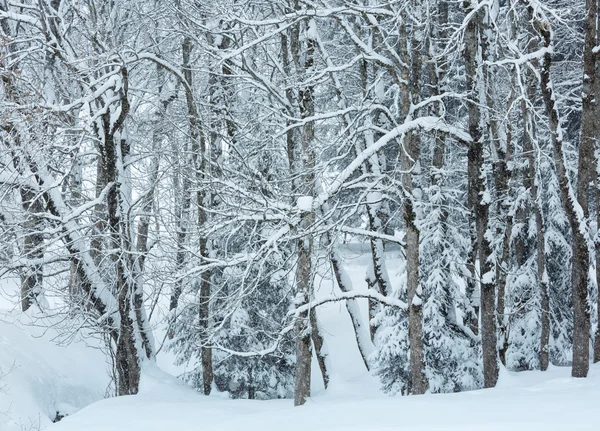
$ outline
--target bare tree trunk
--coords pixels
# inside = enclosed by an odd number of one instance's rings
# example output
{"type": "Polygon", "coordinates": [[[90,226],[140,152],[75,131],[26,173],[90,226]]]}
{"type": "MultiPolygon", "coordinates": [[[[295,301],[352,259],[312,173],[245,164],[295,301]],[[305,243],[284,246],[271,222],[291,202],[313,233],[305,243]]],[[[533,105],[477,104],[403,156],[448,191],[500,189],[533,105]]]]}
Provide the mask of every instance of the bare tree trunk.
{"type": "MultiPolygon", "coordinates": [[[[480,297],[480,290],[478,284],[478,272],[476,266],[478,251],[473,208],[474,206],[472,194],[469,192],[473,190],[471,174],[469,175],[468,186],[469,194],[468,192],[469,224],[469,231],[470,245],[467,259],[466,266],[469,271],[469,276],[467,280],[466,290],[465,294],[469,302],[470,310],[468,310],[465,322],[474,334],[479,334],[479,322],[480,306],[481,302],[480,297]]],[[[472,172],[472,160],[469,158],[467,171],[470,173],[472,172]]]]}
{"type": "MultiPolygon", "coordinates": [[[[184,67],[183,73],[186,84],[186,98],[188,111],[190,138],[192,145],[192,163],[195,168],[198,182],[197,186],[196,202],[198,214],[197,223],[200,228],[205,225],[208,220],[208,216],[205,209],[207,193],[202,185],[202,181],[207,175],[207,151],[205,138],[200,128],[199,118],[192,92],[193,79],[190,64],[190,58],[192,47],[190,37],[185,37],[182,49],[184,67]]],[[[201,347],[201,359],[203,371],[203,388],[205,396],[210,394],[214,375],[213,371],[212,350],[209,345],[210,315],[211,287],[211,270],[206,270],[201,274],[199,300],[199,316],[201,347]]],[[[200,255],[203,260],[209,257],[209,239],[201,235],[199,243],[200,255]]]]}
{"type": "MultiPolygon", "coordinates": [[[[541,304],[541,322],[540,345],[540,369],[545,372],[549,365],[550,310],[548,290],[548,278],[546,272],[545,243],[545,230],[542,211],[539,200],[538,185],[536,179],[537,165],[532,142],[535,136],[535,132],[531,113],[527,106],[526,100],[521,100],[521,110],[523,117],[525,126],[524,130],[523,149],[526,154],[528,162],[528,171],[526,175],[525,187],[530,190],[530,200],[534,213],[536,225],[537,280],[539,285],[541,304]]],[[[530,78],[529,73],[526,78],[530,78]]]]}
{"type": "MultiPolygon", "coordinates": [[[[477,102],[470,102],[468,106],[468,127],[471,137],[471,141],[468,152],[469,166],[468,170],[470,194],[475,221],[480,274],[481,320],[481,328],[484,374],[484,387],[488,388],[496,385],[498,373],[496,319],[496,293],[493,266],[489,258],[492,254],[492,249],[488,235],[489,204],[490,198],[486,188],[483,166],[484,159],[483,150],[484,145],[483,137],[481,108],[477,102]]],[[[484,43],[480,43],[480,34],[485,33],[485,29],[481,28],[482,24],[484,11],[479,10],[469,21],[466,27],[465,34],[464,52],[467,87],[470,97],[477,101],[479,97],[477,77],[479,67],[478,56],[479,49],[484,49],[484,43]]]]}
{"type": "MultiPolygon", "coordinates": [[[[594,363],[600,362],[600,324],[599,324],[594,337],[594,357],[593,359],[594,363]]],[[[595,243],[596,263],[596,280],[597,286],[600,286],[600,238],[598,238],[595,243]]],[[[600,226],[600,175],[599,173],[596,179],[597,219],[597,226],[600,226]]],[[[600,322],[600,294],[599,292],[597,302],[598,312],[598,322],[600,322]]],[[[598,94],[596,97],[600,97],[598,94]]]]}
{"type": "MultiPolygon", "coordinates": [[[[202,345],[201,350],[201,358],[203,373],[203,389],[205,395],[209,395],[211,391],[214,376],[213,369],[212,350],[208,345],[208,332],[210,328],[210,311],[211,289],[211,274],[207,271],[202,274],[201,278],[199,302],[199,319],[201,334],[202,345]]],[[[208,256],[207,243],[205,239],[201,239],[201,256],[208,256]]]]}
{"type": "MultiPolygon", "coordinates": [[[[301,314],[296,321],[297,351],[295,381],[295,406],[302,405],[310,395],[310,380],[312,355],[311,348],[311,331],[317,331],[314,345],[325,385],[327,385],[329,379],[326,364],[325,354],[322,350],[322,336],[318,334],[319,328],[312,310],[310,314],[306,312],[301,314]],[[314,321],[316,325],[310,326],[310,321],[314,321]]],[[[297,295],[297,304],[309,303],[314,297],[313,274],[313,238],[310,232],[316,219],[316,215],[313,209],[302,208],[300,218],[299,229],[304,235],[297,240],[298,260],[296,273],[297,295]]],[[[314,140],[315,134],[313,121],[308,121],[303,125],[300,140],[301,165],[296,173],[302,181],[295,187],[297,192],[301,193],[304,200],[310,198],[311,203],[314,195],[315,167],[314,140]]],[[[304,64],[300,65],[299,47],[300,42],[298,30],[292,33],[292,53],[304,79],[314,64],[316,24],[315,20],[309,20],[305,33],[304,64]]],[[[312,85],[308,85],[298,90],[298,98],[299,110],[301,119],[312,117],[315,113],[314,100],[314,89],[312,85]]]]}
{"type": "MultiPolygon", "coordinates": [[[[600,111],[596,97],[600,95],[600,80],[596,50],[598,27],[598,0],[586,0],[586,13],[583,76],[581,134],[579,149],[577,188],[577,200],[583,211],[584,223],[589,217],[589,208],[590,188],[594,182],[596,161],[594,152],[598,129],[596,125],[600,111]]],[[[574,328],[573,341],[573,377],[586,377],[589,367],[589,351],[590,313],[588,307],[588,276],[590,265],[590,251],[587,240],[581,235],[576,235],[573,244],[573,278],[580,278],[581,282],[573,283],[574,328]]]]}
{"type": "Polygon", "coordinates": [[[545,266],[545,230],[541,210],[537,201],[537,190],[534,194],[532,191],[532,197],[535,202],[535,212],[537,235],[537,277],[540,288],[541,304],[541,322],[540,345],[540,367],[541,371],[546,371],[549,365],[549,354],[550,324],[550,306],[548,288],[548,279],[545,266]]]}
{"type": "MultiPolygon", "coordinates": [[[[598,43],[598,38],[600,30],[598,20],[600,3],[596,0],[586,0],[586,7],[587,12],[586,21],[586,35],[584,53],[583,111],[582,124],[582,142],[586,141],[585,149],[580,148],[580,159],[583,150],[585,154],[584,160],[580,162],[580,169],[583,162],[587,172],[583,173],[579,172],[578,185],[578,198],[580,193],[589,193],[589,189],[585,190],[593,178],[596,186],[596,195],[597,221],[600,222],[600,195],[598,187],[600,176],[600,160],[594,154],[594,148],[598,149],[598,140],[600,136],[600,127],[598,120],[600,113],[600,60],[596,51],[598,43]],[[596,175],[594,176],[592,161],[595,161],[596,175]],[[582,180],[585,184],[579,184],[582,180]]],[[[600,361],[600,324],[598,324],[594,338],[594,363],[600,361]]],[[[600,238],[595,242],[596,268],[596,281],[600,283],[600,238]]],[[[597,316],[600,317],[600,294],[598,294],[597,305],[597,316]]],[[[585,204],[580,200],[581,206],[585,204]]]]}
{"type": "MultiPolygon", "coordinates": [[[[582,124],[582,140],[579,151],[579,171],[577,199],[566,170],[563,148],[563,137],[550,72],[552,57],[549,51],[544,54],[540,72],[541,90],[548,118],[562,200],[573,233],[572,256],[572,287],[574,320],[572,377],[586,377],[589,367],[589,347],[590,315],[587,307],[589,262],[589,251],[586,237],[589,233],[586,223],[578,217],[578,208],[587,216],[587,194],[593,162],[593,135],[587,134],[593,132],[593,119],[590,115],[591,94],[584,98],[584,108],[582,124]],[[580,199],[585,200],[582,205],[580,199]]],[[[530,3],[529,14],[534,18],[534,23],[544,42],[546,48],[552,48],[552,36],[550,24],[535,12],[533,7],[530,3]]],[[[584,70],[589,71],[589,62],[594,44],[586,30],[586,40],[584,70]]],[[[595,17],[595,1],[588,0],[588,8],[587,25],[595,27],[595,17]]],[[[595,75],[593,73],[586,78],[583,88],[591,88],[589,80],[595,75]]]]}
{"type": "Polygon", "coordinates": [[[142,361],[152,356],[152,346],[143,308],[143,294],[139,272],[141,267],[135,263],[132,225],[129,215],[131,197],[128,193],[128,176],[130,147],[129,143],[122,133],[126,119],[129,114],[130,105],[128,100],[129,72],[123,65],[120,70],[123,84],[118,92],[119,116],[114,118],[114,105],[107,107],[106,112],[102,114],[96,128],[105,177],[111,185],[107,192],[106,216],[111,259],[114,263],[118,310],[120,317],[120,325],[116,341],[115,360],[117,371],[117,389],[119,395],[137,394],[139,388],[141,365],[142,361]],[[137,350],[140,346],[144,350],[145,356],[137,350]]]}
{"type": "MultiPolygon", "coordinates": [[[[121,128],[114,129],[108,113],[102,116],[103,124],[101,139],[103,150],[104,164],[108,178],[115,182],[107,194],[107,204],[108,228],[112,243],[110,248],[115,251],[111,255],[115,262],[118,309],[120,317],[119,335],[117,341],[115,355],[115,360],[118,376],[117,387],[118,395],[129,395],[138,393],[140,377],[140,358],[136,345],[134,310],[132,310],[132,298],[135,288],[132,283],[131,271],[133,267],[127,264],[131,254],[131,245],[127,236],[126,222],[122,219],[121,194],[118,167],[117,145],[121,145],[121,154],[127,154],[125,140],[121,140],[116,132],[121,128]]],[[[123,119],[127,114],[127,106],[123,108],[123,119]]]]}
{"type": "MultiPolygon", "coordinates": [[[[103,242],[106,229],[106,224],[104,219],[104,215],[106,212],[106,206],[105,202],[100,202],[95,205],[94,212],[95,221],[92,230],[92,237],[90,241],[90,249],[96,266],[100,267],[102,263],[102,250],[104,249],[103,242]]],[[[97,160],[96,171],[96,198],[100,197],[102,192],[108,183],[106,176],[104,165],[104,159],[102,155],[102,149],[100,149],[100,155],[97,160]]]]}
{"type": "MultiPolygon", "coordinates": [[[[131,257],[131,244],[127,234],[126,221],[122,219],[120,176],[117,166],[119,164],[116,145],[121,145],[121,154],[127,154],[125,140],[120,140],[115,133],[108,113],[102,116],[103,128],[101,139],[103,150],[104,164],[107,175],[114,183],[107,195],[107,204],[108,228],[112,243],[110,249],[114,250],[111,257],[115,263],[116,271],[116,281],[118,308],[120,318],[119,335],[116,343],[115,360],[118,375],[117,384],[118,395],[129,395],[138,393],[141,367],[136,337],[135,315],[132,306],[132,299],[135,289],[133,284],[132,273],[133,268],[128,261],[131,257]]],[[[127,109],[125,106],[123,112],[125,116],[127,109]]]]}
{"type": "MultiPolygon", "coordinates": [[[[404,197],[402,211],[406,232],[406,255],[409,339],[410,347],[410,382],[409,389],[410,393],[418,395],[427,392],[428,384],[425,374],[423,330],[423,293],[419,278],[420,256],[420,231],[417,225],[417,213],[415,208],[413,175],[420,170],[420,137],[418,133],[410,131],[404,137],[403,148],[400,149],[400,162],[402,173],[402,193],[404,197]]],[[[408,38],[400,37],[406,41],[400,43],[402,56],[411,69],[403,68],[401,72],[401,78],[409,84],[404,86],[401,104],[407,119],[417,113],[410,111],[412,105],[417,103],[420,95],[422,81],[421,76],[422,60],[419,46],[423,41],[416,37],[423,31],[414,24],[410,38],[410,45],[406,42],[408,38]]],[[[417,1],[416,8],[420,6],[417,1]]]]}
{"type": "MultiPolygon", "coordinates": [[[[312,348],[309,326],[309,320],[308,311],[298,314],[294,323],[294,332],[296,339],[296,359],[294,383],[294,405],[299,406],[305,403],[311,392],[311,370],[312,348]]],[[[297,251],[295,304],[306,304],[310,299],[312,280],[311,276],[312,270],[311,262],[307,255],[307,249],[312,249],[312,237],[300,238],[297,242],[297,251]]],[[[299,55],[299,30],[296,25],[289,33],[289,43],[287,33],[281,32],[281,48],[284,72],[287,76],[291,76],[291,68],[290,53],[295,62],[299,55]]],[[[289,127],[292,123],[289,119],[285,122],[288,129],[286,136],[287,153],[289,168],[292,175],[296,174],[298,161],[296,155],[298,148],[298,137],[296,131],[289,127]]],[[[288,86],[285,93],[290,106],[289,115],[293,116],[294,97],[292,87],[288,86]]],[[[309,212],[302,215],[299,228],[304,228],[311,225],[310,215],[314,213],[309,212]]],[[[293,180],[292,191],[295,196],[298,192],[298,184],[293,180]]]]}
{"type": "MultiPolygon", "coordinates": [[[[295,406],[303,405],[311,392],[311,368],[312,354],[311,333],[308,312],[303,312],[298,317],[295,324],[296,342],[296,362],[295,379],[294,402],[295,406]]],[[[296,283],[297,289],[296,300],[298,304],[304,304],[310,302],[313,293],[312,264],[312,254],[313,240],[309,235],[298,240],[298,257],[296,275],[296,283]]],[[[308,231],[314,222],[314,213],[308,211],[301,216],[300,227],[304,232],[308,231]]]]}
{"type": "Polygon", "coordinates": [[[27,311],[33,304],[39,304],[39,300],[43,297],[43,266],[42,262],[44,255],[43,219],[42,221],[39,216],[44,210],[44,205],[41,196],[37,196],[33,190],[29,189],[21,188],[20,191],[22,207],[25,212],[25,221],[23,225],[24,232],[22,256],[33,263],[26,264],[22,270],[21,279],[21,307],[22,311],[27,311]]]}
{"type": "MultiPolygon", "coordinates": [[[[412,201],[407,199],[404,205],[403,213],[406,226],[406,256],[409,316],[410,367],[410,375],[411,379],[410,392],[414,394],[424,394],[427,389],[427,383],[424,372],[423,328],[422,291],[419,282],[419,231],[415,224],[416,218],[412,201]]],[[[405,180],[403,185],[406,190],[412,190],[411,180],[405,180]]],[[[409,170],[413,167],[407,167],[403,164],[403,171],[409,170]]],[[[411,174],[404,174],[406,178],[411,174]]]]}
{"type": "Polygon", "coordinates": [[[508,184],[511,176],[510,172],[507,168],[507,161],[510,160],[512,149],[512,127],[508,123],[506,133],[506,150],[502,149],[498,144],[496,151],[498,155],[497,165],[495,171],[495,176],[496,188],[498,192],[498,215],[504,215],[504,233],[500,228],[497,228],[497,234],[503,237],[501,257],[496,267],[496,276],[498,292],[497,305],[498,331],[500,338],[498,353],[501,363],[506,367],[506,353],[508,349],[508,341],[509,335],[508,320],[505,314],[505,299],[507,278],[510,268],[510,245],[512,233],[513,219],[512,215],[508,213],[506,206],[509,198],[508,184]]]}
{"type": "Polygon", "coordinates": [[[115,362],[118,374],[117,389],[118,395],[132,395],[138,393],[141,373],[140,363],[136,343],[134,324],[132,317],[131,302],[132,286],[124,280],[125,275],[121,263],[119,263],[118,275],[120,288],[118,298],[119,312],[121,320],[115,354],[115,362]]]}
{"type": "Polygon", "coordinates": [[[329,382],[328,359],[323,336],[321,332],[316,313],[316,309],[312,308],[310,311],[311,338],[314,346],[318,364],[321,372],[325,389],[327,389],[329,382]]]}
{"type": "MultiPolygon", "coordinates": [[[[170,328],[167,336],[171,339],[174,335],[172,326],[175,322],[177,309],[182,292],[184,280],[180,277],[185,264],[186,254],[186,243],[188,231],[186,224],[190,222],[189,218],[192,199],[191,182],[191,175],[187,172],[189,165],[188,154],[189,146],[186,145],[183,157],[184,161],[183,166],[179,161],[178,156],[175,169],[177,170],[175,179],[178,203],[176,227],[177,231],[176,236],[177,248],[175,261],[177,277],[171,293],[169,307],[170,315],[170,328]]],[[[192,72],[189,64],[192,46],[189,38],[185,38],[182,44],[183,75],[186,82],[186,97],[188,112],[188,122],[192,151],[192,169],[197,169],[198,148],[197,139],[199,139],[197,127],[197,114],[192,93],[191,92],[193,81],[192,72]]]]}

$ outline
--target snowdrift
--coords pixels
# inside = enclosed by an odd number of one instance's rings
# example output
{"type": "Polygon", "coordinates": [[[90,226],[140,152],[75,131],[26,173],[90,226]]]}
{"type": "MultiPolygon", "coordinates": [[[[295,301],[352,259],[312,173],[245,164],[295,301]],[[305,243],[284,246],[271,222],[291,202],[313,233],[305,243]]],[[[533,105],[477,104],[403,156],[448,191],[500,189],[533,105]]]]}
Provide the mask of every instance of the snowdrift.
{"type": "Polygon", "coordinates": [[[71,414],[83,407],[103,398],[109,382],[105,355],[99,350],[97,341],[91,338],[84,341],[79,338],[65,346],[58,345],[59,331],[55,328],[47,328],[43,326],[60,323],[35,317],[35,313],[6,312],[0,312],[0,431],[25,431],[42,429],[51,424],[58,412],[62,414],[71,414]]]}
{"type": "Polygon", "coordinates": [[[184,387],[155,371],[150,375],[146,372],[140,394],[100,401],[52,426],[49,431],[196,431],[200,429],[216,429],[220,431],[258,430],[263,431],[323,431],[327,430],[352,431],[389,431],[393,430],[414,431],[568,431],[597,430],[596,419],[600,413],[600,367],[594,366],[588,379],[572,379],[568,368],[551,367],[547,372],[503,373],[499,388],[454,394],[395,397],[359,393],[360,383],[333,386],[331,391],[319,394],[310,399],[305,406],[294,408],[290,400],[261,401],[229,400],[214,396],[206,397],[184,387]]]}

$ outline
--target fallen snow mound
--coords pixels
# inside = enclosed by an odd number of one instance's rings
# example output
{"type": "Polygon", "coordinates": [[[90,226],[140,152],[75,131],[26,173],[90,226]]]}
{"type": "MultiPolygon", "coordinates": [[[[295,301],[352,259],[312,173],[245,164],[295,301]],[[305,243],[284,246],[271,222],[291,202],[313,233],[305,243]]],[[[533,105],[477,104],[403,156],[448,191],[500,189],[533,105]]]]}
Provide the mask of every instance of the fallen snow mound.
{"type": "Polygon", "coordinates": [[[60,338],[57,329],[43,327],[48,325],[55,326],[59,323],[47,318],[35,317],[33,312],[26,314],[18,312],[0,312],[0,431],[25,431],[42,429],[51,424],[58,412],[62,414],[70,414],[87,405],[103,398],[109,381],[105,357],[102,352],[81,341],[75,341],[66,346],[59,346],[56,341],[60,338]]]}

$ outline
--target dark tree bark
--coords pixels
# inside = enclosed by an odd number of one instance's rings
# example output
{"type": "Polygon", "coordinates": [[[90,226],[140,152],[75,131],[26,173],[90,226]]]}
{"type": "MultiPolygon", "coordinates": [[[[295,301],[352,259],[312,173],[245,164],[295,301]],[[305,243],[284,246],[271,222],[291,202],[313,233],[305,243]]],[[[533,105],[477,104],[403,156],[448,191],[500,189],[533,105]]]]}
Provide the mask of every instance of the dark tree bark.
{"type": "MultiPolygon", "coordinates": [[[[577,185],[577,200],[583,212],[584,220],[579,221],[587,226],[589,215],[590,189],[596,176],[595,169],[597,165],[594,152],[598,133],[598,116],[600,112],[597,97],[600,93],[600,78],[597,55],[594,51],[597,45],[598,23],[598,0],[586,0],[585,39],[583,57],[583,69],[581,138],[578,151],[579,155],[577,185]]],[[[572,373],[573,377],[586,377],[589,367],[589,349],[590,315],[588,304],[588,276],[590,264],[590,251],[587,239],[579,235],[573,243],[573,276],[582,279],[577,284],[573,283],[574,328],[573,345],[573,366],[572,373]]],[[[585,235],[589,237],[589,229],[585,235]]]]}
{"type": "Polygon", "coordinates": [[[512,215],[508,213],[507,202],[509,198],[509,182],[511,174],[507,167],[507,162],[510,158],[512,154],[512,128],[509,123],[506,132],[506,150],[497,145],[496,151],[498,155],[498,159],[494,171],[496,188],[498,195],[498,214],[504,216],[504,231],[499,226],[496,230],[497,234],[503,237],[501,257],[496,267],[496,276],[498,293],[497,302],[498,330],[500,341],[498,352],[501,363],[506,367],[506,353],[508,349],[508,321],[505,315],[505,299],[507,278],[510,265],[510,244],[513,222],[512,215]]]}
{"type": "MultiPolygon", "coordinates": [[[[594,338],[594,363],[600,362],[600,324],[596,331],[594,338]]],[[[595,245],[596,257],[596,278],[597,286],[600,286],[600,239],[597,240],[595,245]]],[[[597,226],[600,226],[600,174],[596,179],[596,183],[597,215],[597,226]]],[[[599,293],[597,307],[598,305],[598,318],[600,323],[600,295],[599,293]]],[[[595,96],[600,98],[600,95],[595,96]]]]}
{"type": "MultiPolygon", "coordinates": [[[[296,363],[294,402],[296,406],[304,404],[310,395],[310,377],[312,354],[311,337],[314,344],[319,365],[321,369],[326,388],[329,380],[325,354],[322,349],[323,339],[313,310],[302,313],[296,320],[295,328],[297,340],[296,345],[297,354],[296,363]]],[[[316,215],[313,209],[301,208],[299,230],[303,235],[297,240],[297,250],[298,256],[296,273],[297,299],[299,304],[310,302],[314,297],[313,274],[313,237],[311,231],[316,219],[316,215]]],[[[293,173],[297,175],[299,180],[294,187],[295,194],[307,198],[314,196],[315,179],[314,174],[315,162],[314,143],[315,133],[313,121],[306,121],[302,127],[299,145],[296,139],[293,145],[292,152],[300,152],[300,161],[294,157],[290,160],[293,173]]],[[[291,48],[292,56],[301,76],[306,77],[308,72],[312,70],[316,46],[316,41],[313,36],[316,32],[316,22],[310,19],[305,30],[304,63],[300,63],[300,46],[299,29],[292,32],[291,48]]],[[[298,89],[298,106],[301,119],[312,117],[315,113],[314,98],[314,88],[311,84],[298,89]]]]}
{"type": "MultiPolygon", "coordinates": [[[[586,222],[578,217],[578,208],[587,216],[587,194],[593,168],[593,141],[587,133],[593,132],[593,118],[590,118],[591,96],[585,92],[591,90],[590,77],[586,77],[584,84],[584,96],[584,109],[582,123],[582,140],[579,150],[579,166],[577,196],[573,189],[566,170],[563,146],[563,136],[551,78],[552,55],[549,48],[553,45],[550,24],[535,12],[530,4],[529,13],[548,51],[544,55],[540,70],[541,91],[548,119],[562,201],[571,227],[573,237],[572,250],[572,284],[574,327],[573,342],[573,356],[572,377],[586,377],[589,367],[589,346],[590,318],[587,302],[588,295],[589,251],[586,237],[589,233],[586,222]],[[583,198],[583,205],[579,200],[583,198]]],[[[590,58],[594,44],[590,39],[589,28],[586,28],[586,37],[584,69],[588,71],[590,58]]],[[[595,13],[595,1],[588,0],[588,15],[586,19],[586,26],[595,25],[595,18],[589,16],[595,13]]]]}
{"type": "MultiPolygon", "coordinates": [[[[311,367],[312,355],[311,332],[308,310],[300,314],[297,319],[295,325],[296,343],[296,362],[295,379],[294,402],[295,406],[303,405],[311,393],[311,367]]],[[[299,239],[297,244],[298,254],[296,274],[297,296],[297,301],[303,304],[309,302],[313,294],[312,263],[312,253],[313,241],[311,236],[307,236],[299,239]]],[[[304,231],[308,231],[314,222],[314,213],[309,211],[301,215],[300,228],[304,231]]]]}
{"type": "MultiPolygon", "coordinates": [[[[521,110],[524,122],[524,129],[523,150],[526,154],[528,165],[524,182],[525,188],[529,190],[531,206],[534,212],[536,227],[537,280],[540,289],[541,309],[540,356],[539,357],[541,370],[546,371],[549,365],[550,310],[548,287],[548,281],[546,271],[545,242],[545,228],[542,210],[539,200],[538,184],[536,180],[537,162],[532,142],[534,138],[535,134],[534,126],[531,112],[527,107],[526,100],[521,100],[521,110]]],[[[527,74],[528,88],[532,87],[529,84],[530,74],[527,74]]]]}
{"type": "Polygon", "coordinates": [[[325,390],[327,389],[329,382],[329,373],[327,363],[327,354],[324,346],[325,346],[324,338],[321,332],[317,317],[316,309],[310,309],[310,317],[311,337],[315,351],[320,371],[322,376],[325,390]]]}
{"type": "MultiPolygon", "coordinates": [[[[188,234],[187,224],[191,221],[189,217],[192,199],[191,177],[186,168],[190,167],[187,154],[189,150],[189,143],[185,147],[183,164],[178,161],[176,165],[176,178],[178,194],[177,223],[177,233],[176,237],[177,247],[175,262],[178,277],[174,284],[170,297],[169,310],[171,314],[170,321],[171,326],[175,323],[177,310],[184,282],[180,276],[185,264],[186,256],[186,242],[188,234]]],[[[191,68],[189,64],[192,46],[189,38],[184,38],[182,45],[182,68],[185,81],[185,88],[187,107],[189,133],[192,149],[192,169],[197,169],[198,151],[199,151],[197,141],[199,137],[197,114],[192,91],[193,80],[191,68]]],[[[167,334],[170,339],[175,335],[171,328],[167,334]]]]}
{"type": "Polygon", "coordinates": [[[498,377],[497,338],[496,327],[496,295],[495,274],[491,260],[492,252],[488,230],[490,197],[486,187],[485,174],[483,170],[484,156],[483,152],[484,146],[482,123],[482,114],[480,106],[478,93],[479,89],[477,78],[480,65],[478,59],[478,52],[481,48],[485,60],[485,41],[480,40],[480,35],[485,34],[486,28],[483,22],[484,18],[484,10],[479,10],[469,21],[466,27],[464,39],[464,52],[467,89],[473,101],[468,104],[468,129],[471,136],[471,141],[468,151],[468,161],[469,191],[475,223],[480,274],[479,275],[481,304],[481,329],[484,375],[484,388],[495,387],[498,377]]]}
{"type": "MultiPolygon", "coordinates": [[[[210,327],[210,314],[211,286],[211,280],[210,273],[207,271],[202,274],[201,279],[199,303],[199,319],[201,334],[201,340],[202,344],[201,351],[201,358],[203,373],[203,389],[205,395],[209,395],[211,391],[214,374],[213,369],[212,350],[208,344],[208,334],[210,327]]],[[[204,238],[201,242],[201,252],[202,256],[208,256],[208,252],[206,246],[206,241],[204,238]]]]}
{"type": "MultiPolygon", "coordinates": [[[[311,392],[311,368],[312,348],[309,324],[309,316],[307,311],[298,315],[294,324],[294,332],[296,340],[296,361],[294,383],[294,405],[299,406],[305,403],[311,392]]],[[[297,258],[295,280],[295,299],[298,304],[308,303],[312,289],[312,280],[311,276],[312,268],[310,256],[307,252],[312,248],[312,237],[308,237],[303,241],[301,237],[297,242],[297,258]]],[[[283,68],[286,75],[291,76],[292,61],[297,64],[300,46],[300,29],[295,25],[289,32],[289,41],[286,32],[281,32],[281,47],[283,68]]],[[[299,153],[298,134],[291,126],[292,122],[290,118],[285,122],[288,129],[286,136],[287,155],[290,173],[294,174],[299,170],[297,152],[299,153]]],[[[289,107],[288,112],[289,116],[293,117],[295,113],[292,108],[295,104],[295,95],[290,85],[285,92],[289,107]]],[[[301,217],[299,228],[303,229],[311,225],[311,217],[315,213],[305,212],[301,217]]],[[[297,180],[291,184],[294,195],[299,193],[297,180]]],[[[310,125],[307,130],[303,129],[303,133],[310,132],[310,125]]]]}
{"type": "MultiPolygon", "coordinates": [[[[600,60],[598,52],[593,52],[599,42],[598,36],[600,31],[598,22],[600,3],[596,0],[586,0],[586,35],[584,51],[584,74],[583,97],[582,141],[586,141],[584,161],[579,163],[585,163],[587,172],[577,180],[589,182],[594,178],[596,193],[597,222],[600,222],[600,193],[598,193],[600,181],[600,173],[598,169],[600,162],[593,154],[594,148],[599,149],[600,125],[598,120],[600,116],[600,60]],[[594,166],[597,170],[594,176],[594,166]],[[594,159],[595,164],[591,166],[594,159]]],[[[600,325],[598,325],[594,338],[593,362],[600,362],[600,325]]],[[[600,283],[600,239],[595,242],[596,266],[596,281],[600,283]]],[[[600,316],[600,293],[597,300],[597,316],[600,316]]],[[[581,184],[581,193],[589,193],[589,189],[584,191],[586,184],[581,184]]],[[[578,187],[578,199],[580,191],[578,187]]],[[[580,158],[582,149],[580,147],[580,158]]]]}
{"type": "Polygon", "coordinates": [[[132,275],[133,267],[131,260],[132,245],[127,222],[122,217],[121,176],[117,167],[129,153],[129,147],[125,139],[121,139],[121,131],[129,110],[129,103],[127,97],[127,70],[122,68],[124,86],[121,96],[121,113],[117,121],[113,123],[110,111],[101,116],[102,127],[97,127],[97,133],[99,137],[100,152],[106,178],[112,184],[107,194],[107,226],[110,239],[111,258],[115,265],[116,271],[116,285],[118,308],[120,319],[119,335],[116,341],[115,360],[117,371],[117,389],[118,395],[129,395],[138,393],[140,377],[140,357],[136,344],[136,324],[132,307],[132,298],[136,289],[132,275]],[[120,145],[120,152],[116,149],[120,145]]]}
{"type": "Polygon", "coordinates": [[[21,307],[22,311],[27,311],[33,304],[39,304],[39,300],[43,295],[43,262],[45,246],[43,232],[43,220],[39,217],[45,210],[42,196],[38,196],[33,190],[26,188],[21,188],[20,191],[22,206],[25,214],[22,254],[32,264],[26,264],[21,271],[21,307]]]}
{"type": "MultiPolygon", "coordinates": [[[[420,231],[417,225],[417,214],[415,209],[414,194],[415,185],[413,179],[415,172],[419,170],[421,141],[418,132],[409,131],[406,135],[400,153],[400,162],[402,173],[402,193],[404,197],[402,211],[406,232],[406,248],[407,288],[410,355],[410,377],[409,392],[417,395],[426,393],[428,385],[425,373],[423,333],[423,294],[419,279],[420,257],[420,231]]],[[[411,105],[417,103],[420,95],[422,81],[421,76],[422,61],[417,33],[423,31],[414,24],[410,38],[400,42],[400,50],[406,63],[410,68],[403,68],[401,72],[402,79],[409,84],[403,88],[404,92],[401,101],[402,109],[408,119],[417,112],[410,112],[411,105]]]]}
{"type": "MultiPolygon", "coordinates": [[[[465,322],[474,334],[479,334],[480,296],[477,278],[476,263],[478,252],[474,216],[472,197],[470,193],[468,194],[469,222],[469,231],[470,245],[466,265],[469,272],[465,293],[470,307],[465,318],[465,322]]],[[[467,188],[470,192],[473,188],[471,182],[470,175],[467,188]]],[[[471,172],[471,161],[468,161],[468,172],[471,172]]]]}

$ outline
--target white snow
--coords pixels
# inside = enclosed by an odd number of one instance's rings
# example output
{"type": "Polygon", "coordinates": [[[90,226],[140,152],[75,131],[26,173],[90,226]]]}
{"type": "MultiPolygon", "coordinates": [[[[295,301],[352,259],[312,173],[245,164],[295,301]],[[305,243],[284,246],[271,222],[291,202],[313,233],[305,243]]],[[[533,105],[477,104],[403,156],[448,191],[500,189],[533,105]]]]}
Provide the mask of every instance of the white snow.
{"type": "MultiPolygon", "coordinates": [[[[61,347],[52,341],[59,335],[55,328],[43,328],[49,322],[16,312],[1,312],[0,317],[0,431],[25,431],[42,429],[51,424],[58,411],[70,414],[87,405],[103,398],[109,382],[105,357],[101,351],[87,345],[80,341],[61,347]]],[[[58,323],[55,319],[52,323],[58,323]]]]}
{"type": "Polygon", "coordinates": [[[290,400],[259,401],[227,400],[216,397],[205,397],[174,383],[168,378],[157,373],[146,375],[140,395],[109,399],[96,403],[51,427],[50,431],[149,431],[215,429],[220,431],[257,430],[315,431],[320,430],[385,431],[398,430],[415,431],[419,430],[470,431],[561,431],[572,430],[583,431],[596,429],[595,419],[600,412],[600,406],[597,401],[600,394],[600,367],[593,366],[589,379],[573,379],[569,377],[569,369],[552,367],[546,372],[502,373],[499,388],[454,394],[413,396],[392,398],[376,394],[360,380],[333,383],[331,389],[310,399],[305,406],[294,408],[290,400]]]}
{"type": "Polygon", "coordinates": [[[318,40],[319,35],[318,34],[316,22],[314,19],[310,19],[309,22],[306,34],[306,38],[310,40],[318,40]]]}
{"type": "Polygon", "coordinates": [[[481,276],[481,283],[487,285],[491,284],[494,282],[495,278],[495,272],[493,271],[489,271],[481,276]]]}
{"type": "Polygon", "coordinates": [[[313,202],[313,198],[310,196],[300,196],[297,201],[297,206],[300,211],[302,211],[306,212],[311,211],[313,202]]]}

